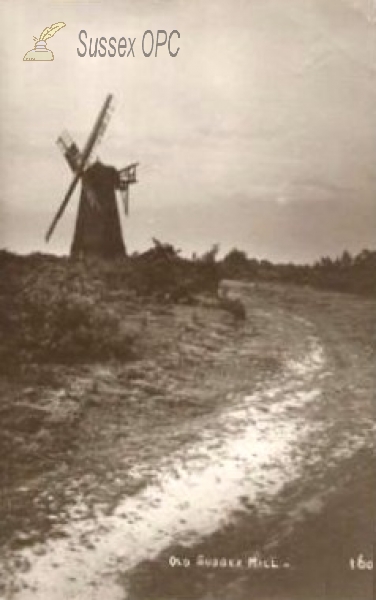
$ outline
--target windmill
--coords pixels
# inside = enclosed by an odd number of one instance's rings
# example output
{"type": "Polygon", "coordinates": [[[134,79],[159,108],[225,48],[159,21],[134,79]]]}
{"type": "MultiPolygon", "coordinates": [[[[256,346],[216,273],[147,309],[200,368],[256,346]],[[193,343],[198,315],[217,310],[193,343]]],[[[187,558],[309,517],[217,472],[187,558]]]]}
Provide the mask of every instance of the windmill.
{"type": "Polygon", "coordinates": [[[136,175],[137,163],[133,163],[119,170],[103,164],[98,159],[93,163],[91,159],[106,130],[111,114],[111,107],[113,96],[108,95],[98,116],[84,148],[81,152],[77,145],[66,131],[58,138],[57,143],[73,173],[73,178],[62,202],[46,234],[46,241],[48,242],[66,208],[79,181],[81,181],[82,187],[74,235],[71,247],[71,256],[76,257],[90,255],[112,258],[126,254],[122,237],[121,228],[115,192],[120,191],[126,216],[128,215],[129,203],[129,185],[137,182],[136,175]]]}

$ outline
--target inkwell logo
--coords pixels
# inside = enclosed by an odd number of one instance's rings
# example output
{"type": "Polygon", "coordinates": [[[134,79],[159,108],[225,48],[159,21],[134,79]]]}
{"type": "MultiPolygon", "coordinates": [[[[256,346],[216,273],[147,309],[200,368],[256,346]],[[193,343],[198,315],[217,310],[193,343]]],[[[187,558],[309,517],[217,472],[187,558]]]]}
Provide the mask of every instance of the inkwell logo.
{"type": "Polygon", "coordinates": [[[31,50],[26,53],[23,59],[25,61],[50,61],[54,60],[54,56],[52,51],[47,48],[46,44],[46,40],[52,37],[61,29],[66,26],[64,22],[59,22],[45,28],[38,39],[34,36],[33,38],[35,42],[35,47],[31,50]]]}

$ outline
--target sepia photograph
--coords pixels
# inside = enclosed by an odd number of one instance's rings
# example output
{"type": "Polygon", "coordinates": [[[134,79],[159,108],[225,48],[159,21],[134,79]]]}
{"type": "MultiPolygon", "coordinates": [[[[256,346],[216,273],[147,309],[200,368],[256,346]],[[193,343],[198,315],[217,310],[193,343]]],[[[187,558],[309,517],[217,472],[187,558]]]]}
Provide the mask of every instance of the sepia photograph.
{"type": "Polygon", "coordinates": [[[376,0],[0,0],[0,600],[374,600],[373,551],[375,538],[376,328],[376,0]]]}

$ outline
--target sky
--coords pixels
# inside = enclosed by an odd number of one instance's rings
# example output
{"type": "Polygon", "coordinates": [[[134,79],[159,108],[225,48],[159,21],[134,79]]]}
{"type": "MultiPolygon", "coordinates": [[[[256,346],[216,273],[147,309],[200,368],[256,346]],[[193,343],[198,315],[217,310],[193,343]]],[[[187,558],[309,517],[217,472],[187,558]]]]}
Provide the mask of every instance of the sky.
{"type": "Polygon", "coordinates": [[[324,255],[337,256],[346,249],[353,253],[375,247],[376,219],[376,0],[112,0],[84,2],[77,0],[0,0],[0,247],[24,254],[35,251],[69,254],[79,197],[78,188],[48,245],[43,238],[70,182],[71,174],[54,141],[65,128],[82,148],[107,93],[114,93],[115,109],[98,153],[102,161],[120,168],[132,161],[139,161],[139,182],[130,189],[130,216],[126,219],[119,204],[125,242],[129,253],[150,247],[152,236],[173,244],[187,254],[204,252],[217,242],[223,254],[236,246],[251,256],[275,261],[311,262],[324,255]],[[78,57],[78,33],[84,28],[89,37],[136,37],[134,57],[78,57]],[[179,30],[179,54],[172,58],[163,47],[156,56],[143,57],[141,42],[145,30],[179,30]],[[21,59],[47,25],[62,21],[67,25],[46,43],[56,58],[50,62],[26,62],[21,59]]]}

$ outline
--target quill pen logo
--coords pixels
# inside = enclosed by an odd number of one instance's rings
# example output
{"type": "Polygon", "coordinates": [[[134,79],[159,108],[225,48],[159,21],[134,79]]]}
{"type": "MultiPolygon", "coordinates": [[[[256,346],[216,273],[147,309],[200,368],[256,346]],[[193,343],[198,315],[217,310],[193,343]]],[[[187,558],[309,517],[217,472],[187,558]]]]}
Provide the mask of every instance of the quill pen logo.
{"type": "Polygon", "coordinates": [[[46,43],[47,40],[52,37],[61,29],[67,25],[63,22],[58,22],[44,29],[39,38],[39,39],[34,36],[33,38],[35,42],[35,47],[31,50],[26,53],[23,59],[25,61],[50,61],[54,60],[54,56],[52,51],[47,48],[46,43]]]}

